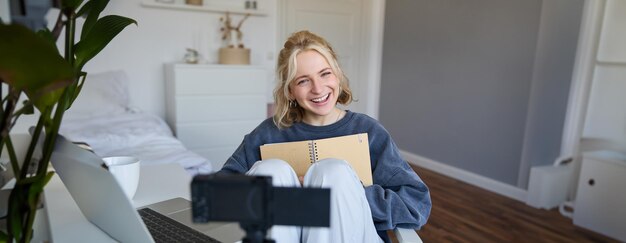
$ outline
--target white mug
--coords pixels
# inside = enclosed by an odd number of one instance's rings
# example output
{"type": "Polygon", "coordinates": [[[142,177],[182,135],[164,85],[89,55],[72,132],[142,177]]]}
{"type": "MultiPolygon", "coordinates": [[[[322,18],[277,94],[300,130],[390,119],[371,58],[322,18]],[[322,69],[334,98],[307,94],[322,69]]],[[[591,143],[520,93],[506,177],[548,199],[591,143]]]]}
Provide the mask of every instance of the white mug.
{"type": "Polygon", "coordinates": [[[126,156],[117,156],[113,157],[106,157],[102,159],[108,167],[109,171],[113,175],[120,185],[127,196],[131,199],[133,198],[135,194],[138,187],[140,171],[140,160],[134,157],[126,156]]]}

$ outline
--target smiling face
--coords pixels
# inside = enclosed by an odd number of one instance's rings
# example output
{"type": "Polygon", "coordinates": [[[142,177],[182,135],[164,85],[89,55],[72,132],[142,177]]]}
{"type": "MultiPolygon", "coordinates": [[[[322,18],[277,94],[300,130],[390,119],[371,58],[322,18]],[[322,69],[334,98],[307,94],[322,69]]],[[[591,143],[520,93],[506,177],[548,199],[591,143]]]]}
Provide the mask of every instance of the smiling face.
{"type": "Polygon", "coordinates": [[[302,120],[306,123],[313,125],[324,125],[333,123],[338,119],[340,111],[335,107],[339,94],[339,81],[328,62],[321,54],[313,50],[309,50],[299,53],[296,57],[297,68],[295,78],[289,85],[290,99],[296,101],[300,107],[304,108],[304,115],[302,120]]]}
{"type": "Polygon", "coordinates": [[[330,44],[323,38],[308,31],[300,31],[292,34],[285,42],[283,49],[279,52],[276,72],[278,78],[274,92],[275,113],[273,117],[274,124],[281,129],[287,128],[297,122],[304,122],[311,125],[327,125],[336,122],[345,112],[335,107],[335,104],[349,105],[353,101],[352,92],[348,84],[348,79],[341,69],[337,60],[337,56],[330,44]],[[300,85],[295,81],[304,81],[300,85]]]}

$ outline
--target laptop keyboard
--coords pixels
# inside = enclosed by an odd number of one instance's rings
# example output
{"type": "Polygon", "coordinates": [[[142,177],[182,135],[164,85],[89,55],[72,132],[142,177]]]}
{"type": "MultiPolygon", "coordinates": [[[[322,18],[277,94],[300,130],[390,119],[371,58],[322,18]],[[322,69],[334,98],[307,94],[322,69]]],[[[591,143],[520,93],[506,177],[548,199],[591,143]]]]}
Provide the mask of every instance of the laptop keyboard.
{"type": "Polygon", "coordinates": [[[220,241],[199,232],[179,222],[149,208],[143,208],[138,210],[139,214],[147,227],[155,242],[201,242],[220,243],[220,241]]]}

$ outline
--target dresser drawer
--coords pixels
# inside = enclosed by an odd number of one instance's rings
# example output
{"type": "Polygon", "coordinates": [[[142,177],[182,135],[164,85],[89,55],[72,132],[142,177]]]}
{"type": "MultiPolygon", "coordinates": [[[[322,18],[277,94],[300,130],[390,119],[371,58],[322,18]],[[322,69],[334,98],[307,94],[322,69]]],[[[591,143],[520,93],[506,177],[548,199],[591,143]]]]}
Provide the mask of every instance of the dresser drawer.
{"type": "Polygon", "coordinates": [[[184,96],[176,98],[177,109],[176,110],[177,123],[213,121],[241,120],[256,119],[266,116],[266,98],[262,95],[234,95],[228,96],[217,95],[213,96],[184,96]]]}
{"type": "Polygon", "coordinates": [[[267,75],[265,69],[235,68],[231,68],[226,67],[219,69],[183,68],[177,69],[175,76],[175,95],[204,95],[253,94],[265,94],[267,75]]]}
{"type": "Polygon", "coordinates": [[[219,122],[196,124],[190,124],[178,125],[176,131],[176,135],[183,143],[186,147],[192,149],[233,145],[239,145],[243,139],[245,135],[251,131],[263,121],[259,119],[257,120],[236,121],[224,122],[219,122]]]}

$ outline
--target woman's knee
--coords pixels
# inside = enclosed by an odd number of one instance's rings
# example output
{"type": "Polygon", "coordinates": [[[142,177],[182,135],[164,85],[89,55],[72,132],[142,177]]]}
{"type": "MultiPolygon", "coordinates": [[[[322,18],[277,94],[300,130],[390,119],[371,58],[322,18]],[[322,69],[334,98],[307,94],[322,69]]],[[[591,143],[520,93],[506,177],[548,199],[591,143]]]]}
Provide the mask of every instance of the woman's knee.
{"type": "Polygon", "coordinates": [[[252,167],[249,172],[249,174],[260,175],[273,175],[277,173],[281,174],[285,171],[291,170],[291,169],[290,165],[286,162],[282,160],[278,159],[269,159],[265,160],[257,161],[252,167]]]}
{"type": "Polygon", "coordinates": [[[325,173],[334,173],[341,174],[348,173],[353,170],[352,169],[348,162],[344,160],[331,158],[327,158],[319,161],[312,165],[310,169],[308,169],[314,171],[319,171],[325,173]]]}
{"type": "Polygon", "coordinates": [[[290,165],[286,162],[282,160],[276,159],[268,159],[266,160],[257,161],[252,167],[246,174],[250,175],[265,176],[271,176],[273,179],[273,184],[276,186],[291,186],[299,184],[295,173],[290,165]]]}
{"type": "Polygon", "coordinates": [[[353,178],[357,178],[356,174],[350,165],[345,160],[328,158],[330,159],[324,159],[317,162],[312,165],[307,173],[307,176],[313,178],[323,177],[325,181],[331,180],[339,182],[343,180],[353,178]]]}

